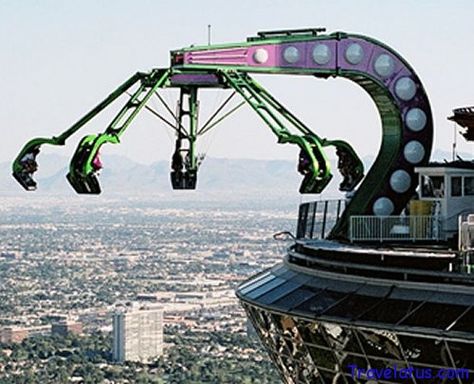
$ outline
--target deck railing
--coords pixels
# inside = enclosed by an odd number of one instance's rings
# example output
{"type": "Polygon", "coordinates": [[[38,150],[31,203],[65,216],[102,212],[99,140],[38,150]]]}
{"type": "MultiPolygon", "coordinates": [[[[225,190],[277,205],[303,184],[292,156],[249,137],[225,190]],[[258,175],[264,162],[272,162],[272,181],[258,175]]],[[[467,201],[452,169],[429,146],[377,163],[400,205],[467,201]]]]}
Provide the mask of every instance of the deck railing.
{"type": "Polygon", "coordinates": [[[459,234],[458,245],[461,255],[463,259],[463,266],[464,270],[468,273],[474,273],[474,213],[469,214],[463,214],[458,216],[459,224],[459,228],[458,232],[459,234]]]}
{"type": "Polygon", "coordinates": [[[350,238],[351,242],[371,241],[371,242],[396,241],[440,241],[445,240],[444,221],[441,216],[352,216],[350,222],[350,238]]]}
{"type": "Polygon", "coordinates": [[[297,230],[297,239],[322,239],[326,238],[340,217],[345,208],[346,201],[341,199],[342,200],[324,200],[305,203],[301,204],[299,208],[299,212],[297,230]]]}

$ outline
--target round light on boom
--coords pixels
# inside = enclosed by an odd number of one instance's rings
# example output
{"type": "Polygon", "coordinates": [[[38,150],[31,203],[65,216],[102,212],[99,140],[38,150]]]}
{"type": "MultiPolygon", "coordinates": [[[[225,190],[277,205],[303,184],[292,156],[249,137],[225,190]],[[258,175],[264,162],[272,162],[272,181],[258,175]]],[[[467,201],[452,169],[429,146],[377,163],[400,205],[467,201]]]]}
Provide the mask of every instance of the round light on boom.
{"type": "Polygon", "coordinates": [[[345,53],[345,57],[347,62],[354,65],[359,64],[362,60],[364,56],[364,52],[363,49],[360,44],[356,43],[352,43],[346,50],[345,53]]]}
{"type": "Polygon", "coordinates": [[[288,63],[292,64],[296,63],[299,59],[300,58],[300,54],[299,49],[293,46],[290,46],[286,48],[285,49],[283,53],[284,60],[288,63]]]}
{"type": "Polygon", "coordinates": [[[376,216],[387,216],[389,215],[393,212],[394,208],[393,202],[388,198],[386,197],[380,197],[380,198],[376,200],[373,206],[373,211],[376,216]]]}
{"type": "Polygon", "coordinates": [[[328,63],[332,57],[330,48],[327,45],[319,43],[321,44],[316,44],[314,48],[313,47],[312,55],[314,62],[320,65],[324,65],[328,63]]]}
{"type": "Polygon", "coordinates": [[[417,164],[421,162],[425,155],[425,150],[423,146],[420,142],[414,140],[407,143],[404,149],[404,156],[406,160],[412,164],[417,164]]]}
{"type": "Polygon", "coordinates": [[[403,77],[398,80],[397,81],[395,85],[395,92],[397,96],[398,97],[402,100],[407,101],[411,100],[414,96],[416,92],[416,86],[414,82],[411,78],[407,77],[403,77]]]}
{"type": "Polygon", "coordinates": [[[413,108],[408,111],[408,112],[405,117],[405,122],[408,128],[413,131],[416,132],[423,130],[426,124],[427,118],[425,112],[419,108],[413,108]]]}
{"type": "Polygon", "coordinates": [[[390,185],[393,190],[398,193],[403,193],[407,191],[410,187],[411,183],[411,178],[409,174],[405,170],[399,169],[394,172],[391,176],[390,181],[390,185]]]}
{"type": "Polygon", "coordinates": [[[255,52],[254,51],[253,58],[256,63],[262,64],[265,63],[268,59],[268,52],[266,49],[262,48],[258,48],[255,52]]]}
{"type": "Polygon", "coordinates": [[[387,54],[383,54],[379,55],[374,64],[374,69],[377,74],[382,77],[388,77],[392,75],[395,69],[395,63],[391,56],[387,54]]]}

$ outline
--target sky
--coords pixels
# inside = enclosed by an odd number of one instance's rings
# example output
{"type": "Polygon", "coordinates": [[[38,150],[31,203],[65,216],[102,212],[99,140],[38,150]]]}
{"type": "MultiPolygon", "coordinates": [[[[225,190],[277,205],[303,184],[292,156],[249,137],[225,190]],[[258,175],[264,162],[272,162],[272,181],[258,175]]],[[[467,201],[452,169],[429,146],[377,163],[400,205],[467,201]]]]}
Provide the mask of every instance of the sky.
{"type": "MultiPolygon", "coordinates": [[[[0,148],[0,162],[12,160],[27,140],[36,136],[54,136],[65,130],[135,72],[169,65],[169,50],[191,45],[207,43],[207,24],[212,25],[212,43],[240,42],[262,30],[314,27],[326,27],[328,32],[341,31],[359,33],[376,38],[398,51],[415,69],[428,92],[435,121],[435,148],[450,151],[453,138],[453,123],[446,120],[454,107],[474,105],[474,25],[472,21],[474,2],[457,0],[433,1],[418,0],[378,1],[263,0],[216,1],[208,0],[155,1],[93,0],[72,1],[50,0],[0,0],[0,130],[2,137],[0,148]]],[[[323,80],[306,77],[267,75],[256,78],[321,137],[345,139],[352,144],[361,157],[377,154],[380,143],[380,120],[372,100],[359,86],[344,79],[323,80]]],[[[247,106],[225,121],[198,144],[198,150],[214,157],[266,159],[296,159],[299,150],[289,145],[279,145],[271,132],[247,106]]],[[[104,148],[107,153],[125,155],[138,162],[147,163],[170,158],[173,148],[173,134],[152,115],[143,111],[122,138],[122,143],[104,148]]],[[[71,156],[79,139],[88,133],[103,131],[120,103],[99,117],[69,140],[65,147],[45,148],[45,152],[71,156]]],[[[206,91],[202,93],[200,117],[203,121],[230,91],[206,91]]],[[[474,148],[458,137],[458,149],[472,153],[474,148]]],[[[163,96],[174,106],[177,94],[167,90],[163,96]]],[[[152,100],[151,107],[158,108],[159,104],[152,100]]]]}

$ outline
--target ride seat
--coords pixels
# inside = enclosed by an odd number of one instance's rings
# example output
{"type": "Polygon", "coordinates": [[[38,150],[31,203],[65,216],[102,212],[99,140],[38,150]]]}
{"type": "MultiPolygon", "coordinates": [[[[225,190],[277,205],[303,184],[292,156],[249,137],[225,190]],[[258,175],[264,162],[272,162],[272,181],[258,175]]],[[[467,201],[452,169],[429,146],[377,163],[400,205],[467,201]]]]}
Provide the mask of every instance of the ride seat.
{"type": "Polygon", "coordinates": [[[66,177],[70,184],[73,188],[78,194],[101,194],[101,188],[98,179],[94,173],[85,176],[79,175],[72,175],[70,171],[66,176],[66,177]]]}
{"type": "Polygon", "coordinates": [[[91,171],[86,174],[83,171],[85,163],[87,162],[94,147],[94,141],[92,141],[84,144],[80,143],[78,148],[71,161],[70,172],[65,176],[75,191],[79,194],[101,194],[101,188],[98,180],[96,171],[91,171]]]}
{"type": "Polygon", "coordinates": [[[173,190],[192,190],[196,188],[197,180],[197,172],[189,170],[184,172],[180,171],[171,171],[170,176],[173,190]]]}
{"type": "Polygon", "coordinates": [[[37,189],[37,184],[28,172],[13,172],[12,174],[14,178],[18,181],[23,188],[28,191],[33,191],[37,189]]]}

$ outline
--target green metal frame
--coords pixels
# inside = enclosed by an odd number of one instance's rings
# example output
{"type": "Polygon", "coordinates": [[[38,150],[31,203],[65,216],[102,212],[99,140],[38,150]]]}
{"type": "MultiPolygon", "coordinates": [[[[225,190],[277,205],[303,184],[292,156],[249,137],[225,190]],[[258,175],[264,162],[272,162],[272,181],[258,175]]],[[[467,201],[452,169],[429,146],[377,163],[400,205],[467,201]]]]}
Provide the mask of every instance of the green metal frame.
{"type": "MultiPolygon", "coordinates": [[[[347,238],[349,219],[351,215],[363,215],[370,212],[374,199],[379,196],[382,188],[388,179],[400,150],[403,133],[403,122],[401,118],[402,113],[396,101],[381,80],[367,73],[358,71],[339,68],[332,69],[320,68],[313,68],[258,66],[226,64],[177,62],[175,66],[178,70],[201,71],[232,71],[244,74],[260,73],[271,74],[294,74],[325,78],[332,76],[346,78],[351,80],[366,90],[376,105],[382,122],[382,141],[380,151],[369,172],[355,194],[350,201],[340,219],[329,236],[333,238],[347,238]]],[[[414,72],[409,63],[390,47],[374,39],[362,35],[338,32],[330,34],[315,36],[314,32],[305,35],[271,36],[267,38],[263,36],[248,38],[247,42],[198,47],[194,46],[185,48],[171,52],[172,58],[189,52],[200,51],[209,51],[222,50],[234,48],[247,48],[273,44],[314,42],[319,41],[351,39],[363,39],[385,49],[395,56],[410,70],[414,72]]],[[[400,210],[409,198],[414,190],[413,185],[408,192],[398,198],[398,210],[400,210]]],[[[357,161],[357,169],[361,169],[362,165],[361,161],[357,161]]],[[[426,148],[428,152],[432,148],[426,148]]]]}
{"type": "Polygon", "coordinates": [[[181,87],[178,105],[178,113],[176,117],[177,133],[177,138],[175,152],[172,159],[172,171],[170,175],[173,189],[195,189],[197,180],[198,162],[198,158],[196,150],[196,143],[198,135],[198,112],[199,108],[198,95],[198,87],[193,86],[191,87],[181,87]],[[182,140],[186,140],[188,144],[188,148],[182,148],[182,140]],[[186,116],[189,120],[187,125],[184,120],[186,116]]]}
{"type": "Polygon", "coordinates": [[[282,105],[266,91],[266,90],[247,74],[235,71],[223,71],[220,72],[230,86],[238,92],[251,107],[255,111],[278,138],[278,143],[284,144],[289,143],[298,145],[307,155],[311,163],[311,174],[306,182],[301,185],[300,193],[317,193],[321,192],[331,179],[330,164],[323,151],[320,138],[312,132],[282,105]],[[302,134],[298,135],[293,134],[287,129],[287,125],[292,126],[302,134]]]}
{"type": "MultiPolygon", "coordinates": [[[[220,59],[214,60],[213,53],[236,47],[247,52],[251,48],[272,44],[336,41],[347,39],[360,39],[373,44],[399,59],[414,79],[416,74],[407,62],[393,49],[375,40],[365,36],[338,32],[326,35],[319,35],[320,27],[302,30],[262,32],[244,42],[207,46],[193,46],[171,52],[171,67],[167,69],[155,69],[148,74],[138,73],[133,76],[69,129],[56,138],[34,138],[23,147],[12,166],[14,176],[26,189],[34,189],[36,185],[22,160],[28,154],[35,154],[42,144],[63,145],[67,139],[140,80],[140,84],[129,100],[102,134],[88,136],[81,141],[71,162],[68,178],[78,193],[99,193],[100,189],[92,163],[101,146],[107,143],[118,144],[120,138],[135,117],[144,107],[174,129],[178,136],[177,150],[181,151],[181,140],[188,140],[187,154],[182,173],[189,173],[194,180],[182,188],[194,188],[199,161],[196,151],[197,138],[206,133],[245,103],[253,109],[278,138],[278,143],[294,143],[301,149],[300,159],[309,160],[310,166],[302,171],[305,177],[299,191],[306,193],[320,193],[332,178],[328,160],[324,152],[324,147],[333,146],[344,156],[340,158],[340,169],[347,158],[349,165],[340,170],[343,175],[350,173],[340,186],[340,190],[352,190],[362,178],[364,172],[362,162],[349,144],[341,140],[329,140],[319,137],[281,104],[248,74],[255,73],[278,74],[294,74],[325,78],[332,76],[350,79],[365,89],[375,103],[382,121],[382,141],[379,153],[367,176],[349,203],[330,236],[334,238],[347,238],[349,216],[366,214],[373,211],[374,203],[383,195],[392,193],[389,183],[390,176],[396,167],[401,166],[413,173],[413,167],[405,162],[401,156],[404,143],[403,103],[396,99],[382,79],[375,76],[368,71],[348,66],[320,67],[275,65],[272,60],[263,65],[252,65],[246,61],[220,59]],[[198,88],[231,88],[243,97],[244,101],[221,117],[217,119],[220,108],[199,130],[198,125],[198,88]],[[175,121],[176,126],[145,105],[151,96],[161,87],[181,87],[178,117],[167,107],[175,121]],[[193,51],[205,51],[205,61],[193,60],[193,51]],[[189,124],[184,128],[183,118],[189,115],[189,124]],[[175,75],[183,75],[174,84],[171,78],[175,75]],[[183,109],[183,99],[188,101],[189,109],[183,109]]],[[[428,161],[432,140],[432,120],[429,102],[423,88],[419,82],[418,102],[423,104],[428,121],[424,136],[425,154],[422,164],[428,161]]],[[[394,212],[400,212],[411,196],[416,186],[413,182],[407,191],[396,195],[394,212]]]]}
{"type": "MultiPolygon", "coordinates": [[[[345,149],[355,159],[359,175],[363,175],[362,163],[350,145],[344,141],[322,139],[312,131],[259,84],[246,73],[229,70],[213,70],[199,72],[206,74],[215,74],[221,78],[221,84],[232,89],[243,97],[243,101],[219,118],[215,119],[218,114],[234,95],[230,96],[202,127],[198,129],[198,86],[180,86],[180,98],[178,104],[178,114],[175,119],[178,140],[188,141],[188,148],[182,150],[186,155],[185,168],[184,172],[194,178],[193,189],[199,164],[196,148],[197,139],[209,131],[243,105],[247,104],[257,113],[276,136],[280,144],[296,144],[310,159],[310,172],[306,174],[300,188],[300,193],[320,193],[332,178],[329,162],[322,148],[331,145],[345,149]],[[183,120],[185,116],[190,118],[186,128],[183,120]],[[299,133],[295,134],[289,130],[290,126],[299,133]],[[183,108],[186,101],[188,109],[183,108]]],[[[119,87],[103,101],[71,127],[59,136],[51,138],[37,138],[28,142],[17,157],[13,165],[14,175],[21,174],[23,165],[20,163],[23,156],[43,144],[64,145],[67,139],[124,93],[130,96],[128,100],[111,122],[103,133],[85,136],[80,142],[71,161],[67,178],[77,193],[101,193],[93,162],[101,147],[107,143],[116,144],[120,143],[120,138],[143,107],[170,125],[172,124],[146,105],[151,97],[158,89],[170,86],[170,78],[173,73],[187,73],[187,70],[155,69],[148,74],[137,73],[119,87]],[[132,93],[128,93],[129,89],[138,83],[138,88],[132,93]]],[[[165,104],[168,110],[172,114],[171,109],[165,104]]],[[[189,73],[197,74],[195,70],[189,73]]]]}
{"type": "Polygon", "coordinates": [[[74,189],[79,193],[90,193],[97,194],[101,192],[95,177],[95,171],[92,162],[97,155],[101,146],[107,143],[116,144],[120,143],[120,138],[140,111],[145,105],[156,90],[164,85],[169,78],[170,70],[158,69],[153,71],[148,75],[141,78],[141,82],[138,88],[108,126],[104,133],[96,135],[91,135],[81,140],[71,161],[69,171],[67,177],[74,189]],[[84,151],[88,151],[87,156],[80,156],[84,151]],[[92,179],[93,186],[89,188],[88,184],[92,179]]]}
{"type": "Polygon", "coordinates": [[[59,135],[51,138],[35,138],[29,141],[24,145],[19,154],[15,159],[12,165],[12,172],[16,179],[25,177],[24,167],[21,160],[29,153],[32,153],[35,149],[39,149],[44,144],[59,146],[65,144],[68,138],[72,136],[86,124],[106,108],[140,80],[146,77],[148,74],[137,72],[114,91],[89,112],[68,129],[59,135]]]}
{"type": "Polygon", "coordinates": [[[350,144],[341,140],[329,140],[321,138],[310,129],[258,83],[246,73],[230,70],[218,71],[225,79],[230,87],[236,90],[257,113],[277,137],[280,144],[289,143],[298,145],[306,154],[311,162],[311,174],[306,177],[300,188],[300,193],[320,193],[327,185],[332,177],[329,161],[322,147],[333,146],[341,150],[345,150],[355,164],[354,180],[350,189],[354,188],[363,177],[364,169],[363,164],[350,144]],[[301,135],[290,133],[288,126],[294,127],[301,135]]]}

